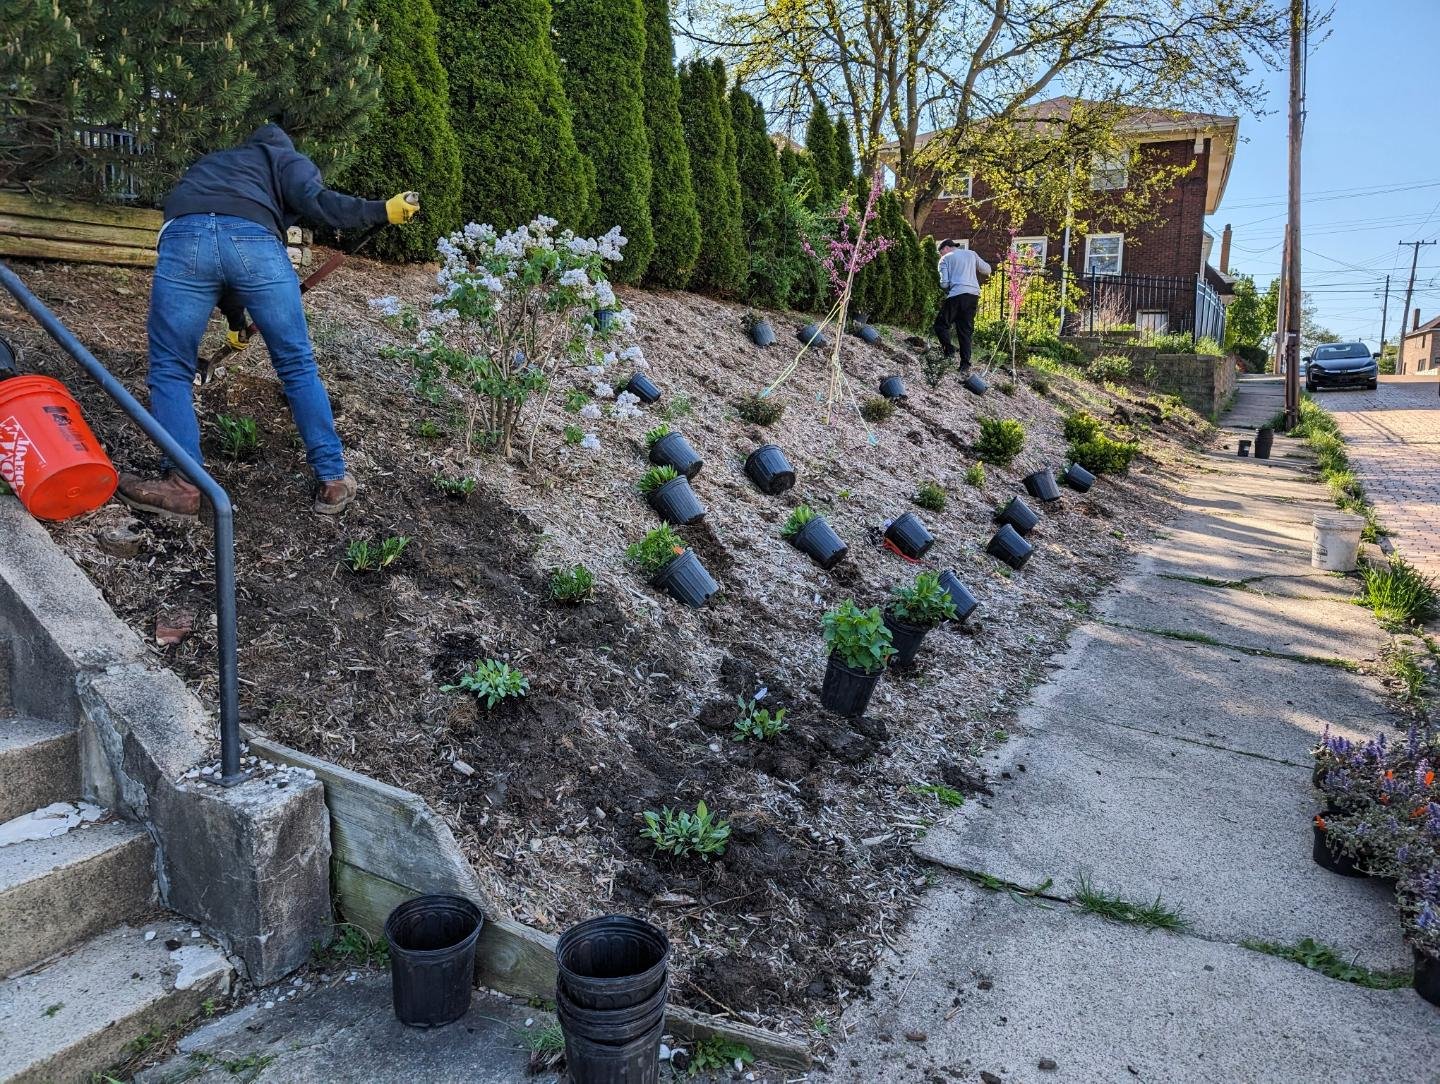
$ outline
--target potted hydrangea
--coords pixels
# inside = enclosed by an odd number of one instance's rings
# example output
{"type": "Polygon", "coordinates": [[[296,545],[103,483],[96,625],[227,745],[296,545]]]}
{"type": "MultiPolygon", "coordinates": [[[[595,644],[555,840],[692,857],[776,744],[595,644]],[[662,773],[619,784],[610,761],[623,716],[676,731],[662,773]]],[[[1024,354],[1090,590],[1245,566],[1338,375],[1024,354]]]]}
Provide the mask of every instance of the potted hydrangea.
{"type": "Polygon", "coordinates": [[[864,714],[880,676],[895,651],[891,634],[878,607],[862,610],[851,600],[846,600],[824,616],[824,638],[829,655],[821,695],[822,706],[843,716],[854,717],[864,714]]]}
{"type": "Polygon", "coordinates": [[[911,584],[897,586],[893,591],[884,618],[886,627],[890,630],[896,653],[890,663],[898,668],[912,665],[926,634],[943,621],[956,619],[957,611],[953,600],[935,572],[919,573],[911,584]]]}

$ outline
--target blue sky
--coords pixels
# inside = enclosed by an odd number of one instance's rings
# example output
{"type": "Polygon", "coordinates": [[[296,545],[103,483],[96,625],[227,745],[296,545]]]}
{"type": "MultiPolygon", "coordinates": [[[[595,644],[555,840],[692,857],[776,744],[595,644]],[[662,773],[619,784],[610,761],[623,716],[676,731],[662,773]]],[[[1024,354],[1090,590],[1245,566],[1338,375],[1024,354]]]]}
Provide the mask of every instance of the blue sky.
{"type": "MultiPolygon", "coordinates": [[[[1440,145],[1433,125],[1440,99],[1440,68],[1434,53],[1440,23],[1438,0],[1339,0],[1327,39],[1312,48],[1307,81],[1307,118],[1303,147],[1302,282],[1316,302],[1320,323],[1346,338],[1378,343],[1384,277],[1392,275],[1388,338],[1395,339],[1411,253],[1397,242],[1440,239],[1440,145]]],[[[1207,223],[1217,238],[1227,221],[1235,228],[1230,268],[1254,275],[1262,289],[1279,272],[1287,179],[1287,72],[1268,76],[1267,116],[1240,118],[1241,142],[1221,208],[1207,223]]],[[[1440,314],[1440,244],[1421,249],[1416,295],[1422,321],[1440,314]]]]}

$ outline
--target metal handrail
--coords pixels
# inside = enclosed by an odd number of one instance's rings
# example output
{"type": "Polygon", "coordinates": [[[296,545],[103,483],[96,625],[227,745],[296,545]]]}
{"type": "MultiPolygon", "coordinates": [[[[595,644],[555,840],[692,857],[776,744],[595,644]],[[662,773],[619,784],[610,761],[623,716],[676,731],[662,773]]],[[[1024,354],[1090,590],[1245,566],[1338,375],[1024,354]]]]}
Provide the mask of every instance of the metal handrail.
{"type": "Polygon", "coordinates": [[[236,785],[249,775],[241,770],[241,743],[239,722],[234,530],[232,502],[224,489],[196,462],[134,397],[43,304],[5,263],[0,261],[0,283],[165,454],[177,470],[203,493],[213,506],[215,541],[215,588],[218,632],[221,763],[220,784],[227,787],[236,785]]]}

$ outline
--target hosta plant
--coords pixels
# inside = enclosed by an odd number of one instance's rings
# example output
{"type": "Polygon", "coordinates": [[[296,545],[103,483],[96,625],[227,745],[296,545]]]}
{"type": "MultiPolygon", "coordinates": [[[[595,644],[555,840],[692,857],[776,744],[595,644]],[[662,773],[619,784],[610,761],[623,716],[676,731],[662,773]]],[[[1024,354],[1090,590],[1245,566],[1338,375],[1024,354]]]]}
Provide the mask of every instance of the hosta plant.
{"type": "Polygon", "coordinates": [[[736,721],[735,726],[737,732],[735,740],[742,741],[748,738],[767,740],[789,730],[789,724],[785,722],[786,709],[780,708],[773,711],[758,707],[756,700],[748,700],[742,696],[737,698],[740,713],[736,721]]]}
{"type": "Polygon", "coordinates": [[[456,501],[464,501],[472,494],[476,486],[476,480],[471,477],[455,477],[443,474],[433,476],[432,481],[437,490],[446,497],[456,501]]]}
{"type": "Polygon", "coordinates": [[[399,560],[411,540],[405,536],[392,536],[375,543],[368,540],[356,540],[349,543],[346,552],[346,559],[352,571],[361,573],[385,570],[399,560]]]}
{"type": "Polygon", "coordinates": [[[643,815],[645,823],[640,835],[653,843],[656,849],[681,858],[694,855],[706,861],[725,852],[731,830],[729,822],[714,816],[703,800],[698,802],[694,812],[664,808],[659,812],[645,811],[643,815]]]}
{"type": "Polygon", "coordinates": [[[259,430],[256,422],[250,418],[219,414],[215,420],[219,432],[221,453],[225,458],[235,461],[247,461],[254,458],[259,449],[259,430]]]}
{"type": "Polygon", "coordinates": [[[931,628],[946,620],[954,620],[958,614],[952,598],[940,583],[938,572],[925,572],[917,575],[910,585],[898,585],[892,591],[889,608],[894,617],[905,624],[931,628]]]}
{"type": "Polygon", "coordinates": [[[788,516],[781,528],[781,536],[787,540],[791,540],[810,522],[818,515],[807,505],[802,504],[794,509],[788,516]]]}
{"type": "Polygon", "coordinates": [[[524,697],[529,691],[529,679],[518,670],[499,660],[487,659],[474,661],[461,675],[455,683],[441,686],[441,692],[464,692],[472,694],[488,709],[492,709],[503,700],[524,697]]]}
{"type": "Polygon", "coordinates": [[[653,577],[685,550],[680,538],[668,523],[649,532],[643,539],[627,547],[626,556],[646,577],[653,577]]]}
{"type": "Polygon", "coordinates": [[[643,475],[639,482],[639,488],[642,494],[648,496],[664,485],[677,479],[679,475],[673,466],[666,465],[650,467],[643,475]]]}
{"type": "Polygon", "coordinates": [[[827,650],[846,666],[868,673],[874,673],[883,669],[895,651],[890,630],[885,626],[883,615],[877,606],[862,611],[852,600],[846,600],[834,609],[826,613],[823,620],[824,637],[827,650]]]}

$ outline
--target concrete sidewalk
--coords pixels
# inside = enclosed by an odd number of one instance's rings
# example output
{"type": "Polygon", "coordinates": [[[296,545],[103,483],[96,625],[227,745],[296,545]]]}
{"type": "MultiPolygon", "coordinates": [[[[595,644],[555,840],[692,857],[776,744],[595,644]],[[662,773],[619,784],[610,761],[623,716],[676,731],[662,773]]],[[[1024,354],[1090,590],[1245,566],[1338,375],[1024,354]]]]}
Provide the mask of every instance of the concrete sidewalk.
{"type": "MultiPolygon", "coordinates": [[[[1076,635],[1052,676],[1020,713],[1015,735],[987,760],[995,797],[969,801],[934,827],[915,852],[931,864],[936,883],[872,984],[873,1002],[850,1010],[836,1068],[847,1081],[1304,1082],[1432,1082],[1440,1052],[1440,1013],[1409,989],[1374,990],[1336,980],[1246,946],[1254,941],[1289,946],[1311,937],[1369,969],[1406,971],[1410,963],[1389,885],[1334,875],[1312,862],[1309,818],[1316,808],[1307,753],[1327,724],[1346,735],[1398,734],[1404,722],[1369,669],[1386,641],[1367,612],[1353,605],[1355,581],[1310,569],[1310,517],[1332,506],[1298,442],[1278,438],[1271,461],[1235,458],[1235,440],[1250,433],[1232,428],[1202,461],[1170,525],[1076,635]],[[1074,903],[1084,885],[1143,905],[1158,900],[1186,920],[1183,933],[1154,932],[1089,914],[1074,903]]],[[[1278,382],[1245,381],[1231,418],[1256,427],[1277,410],[1278,382]]]]}

